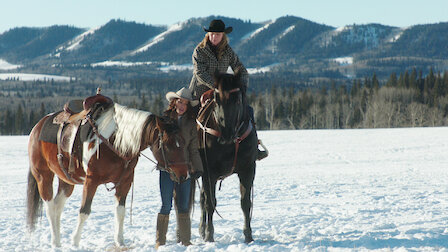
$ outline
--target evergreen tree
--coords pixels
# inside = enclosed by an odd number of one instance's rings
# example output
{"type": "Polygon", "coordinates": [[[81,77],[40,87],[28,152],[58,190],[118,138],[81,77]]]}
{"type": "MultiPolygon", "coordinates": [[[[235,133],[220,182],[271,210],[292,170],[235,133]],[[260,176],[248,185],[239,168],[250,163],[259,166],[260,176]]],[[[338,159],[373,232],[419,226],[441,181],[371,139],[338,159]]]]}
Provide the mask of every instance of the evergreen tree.
{"type": "Polygon", "coordinates": [[[400,75],[398,79],[398,87],[402,88],[406,87],[405,86],[404,76],[403,73],[400,73],[400,75]]]}
{"type": "Polygon", "coordinates": [[[24,113],[21,104],[19,104],[15,114],[15,125],[14,134],[23,134],[24,124],[24,113]]]}
{"type": "Polygon", "coordinates": [[[397,77],[395,72],[393,72],[390,76],[387,82],[386,86],[391,87],[396,87],[397,85],[397,77]]]}
{"type": "Polygon", "coordinates": [[[375,91],[379,91],[378,90],[380,86],[379,82],[377,78],[376,73],[373,73],[372,80],[372,86],[375,91]]]}
{"type": "Polygon", "coordinates": [[[40,108],[39,114],[39,118],[43,118],[46,114],[45,105],[42,101],[40,108]]]}
{"type": "Polygon", "coordinates": [[[6,110],[5,119],[5,134],[8,135],[12,135],[14,132],[14,122],[15,124],[14,118],[12,112],[8,109],[6,110]]]}
{"type": "Polygon", "coordinates": [[[141,102],[139,108],[141,110],[145,110],[145,111],[149,110],[148,102],[146,98],[145,93],[142,94],[141,102]]]}
{"type": "Polygon", "coordinates": [[[417,72],[415,68],[414,67],[409,78],[409,88],[416,90],[418,88],[417,81],[417,72]]]}
{"type": "Polygon", "coordinates": [[[403,82],[403,87],[409,88],[410,84],[409,83],[409,75],[407,70],[406,70],[404,75],[403,82]]]}

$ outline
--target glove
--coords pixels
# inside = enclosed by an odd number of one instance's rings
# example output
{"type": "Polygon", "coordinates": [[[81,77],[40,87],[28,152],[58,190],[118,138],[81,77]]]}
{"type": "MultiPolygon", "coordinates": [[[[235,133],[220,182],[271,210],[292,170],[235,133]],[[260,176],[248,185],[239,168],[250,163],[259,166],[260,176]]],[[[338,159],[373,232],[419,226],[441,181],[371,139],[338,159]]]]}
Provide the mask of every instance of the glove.
{"type": "Polygon", "coordinates": [[[197,172],[193,172],[190,176],[193,180],[195,180],[202,176],[202,171],[195,171],[197,172]]]}

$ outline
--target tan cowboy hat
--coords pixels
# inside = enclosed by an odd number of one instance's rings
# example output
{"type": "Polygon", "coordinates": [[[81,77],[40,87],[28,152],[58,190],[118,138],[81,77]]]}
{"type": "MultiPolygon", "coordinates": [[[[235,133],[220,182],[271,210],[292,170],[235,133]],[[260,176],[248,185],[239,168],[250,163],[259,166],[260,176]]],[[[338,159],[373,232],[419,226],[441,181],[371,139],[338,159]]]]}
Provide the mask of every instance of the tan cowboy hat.
{"type": "Polygon", "coordinates": [[[193,107],[197,105],[198,105],[199,101],[197,100],[193,100],[192,95],[190,90],[184,87],[178,91],[174,93],[175,92],[168,92],[166,95],[166,99],[170,102],[175,98],[180,98],[188,100],[193,107]]]}

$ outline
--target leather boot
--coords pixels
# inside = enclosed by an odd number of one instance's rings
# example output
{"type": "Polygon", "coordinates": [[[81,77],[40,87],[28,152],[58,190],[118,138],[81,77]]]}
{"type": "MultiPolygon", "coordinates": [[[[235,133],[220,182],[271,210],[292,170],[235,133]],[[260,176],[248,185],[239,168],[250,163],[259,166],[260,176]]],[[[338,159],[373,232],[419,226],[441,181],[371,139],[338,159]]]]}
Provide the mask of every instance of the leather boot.
{"type": "Polygon", "coordinates": [[[164,245],[165,245],[166,241],[166,235],[168,227],[169,217],[169,215],[161,214],[159,213],[157,217],[156,236],[156,243],[155,247],[157,250],[159,246],[164,245]]]}
{"type": "Polygon", "coordinates": [[[258,145],[261,145],[264,150],[261,150],[257,149],[257,160],[261,160],[265,158],[269,155],[269,153],[266,147],[260,139],[258,139],[258,145]]]}
{"type": "Polygon", "coordinates": [[[193,244],[190,242],[191,234],[191,222],[189,213],[178,213],[177,218],[177,229],[178,241],[180,241],[184,246],[188,246],[193,244]]]}
{"type": "Polygon", "coordinates": [[[267,157],[268,155],[268,153],[266,151],[262,150],[258,150],[257,155],[257,160],[261,160],[267,157]]]}

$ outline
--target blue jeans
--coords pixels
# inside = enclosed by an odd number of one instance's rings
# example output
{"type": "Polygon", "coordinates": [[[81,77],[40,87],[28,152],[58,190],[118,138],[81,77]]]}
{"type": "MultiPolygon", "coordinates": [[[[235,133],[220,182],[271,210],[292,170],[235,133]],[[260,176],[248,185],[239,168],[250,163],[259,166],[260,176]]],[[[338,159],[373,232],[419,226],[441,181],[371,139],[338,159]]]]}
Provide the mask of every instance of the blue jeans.
{"type": "Polygon", "coordinates": [[[168,215],[172,207],[173,193],[174,189],[176,192],[176,196],[178,204],[177,207],[179,213],[188,213],[189,211],[188,207],[190,198],[190,191],[191,179],[189,179],[184,182],[180,184],[171,180],[169,173],[164,171],[160,171],[160,177],[159,182],[162,202],[162,206],[160,212],[160,214],[168,215]]]}

